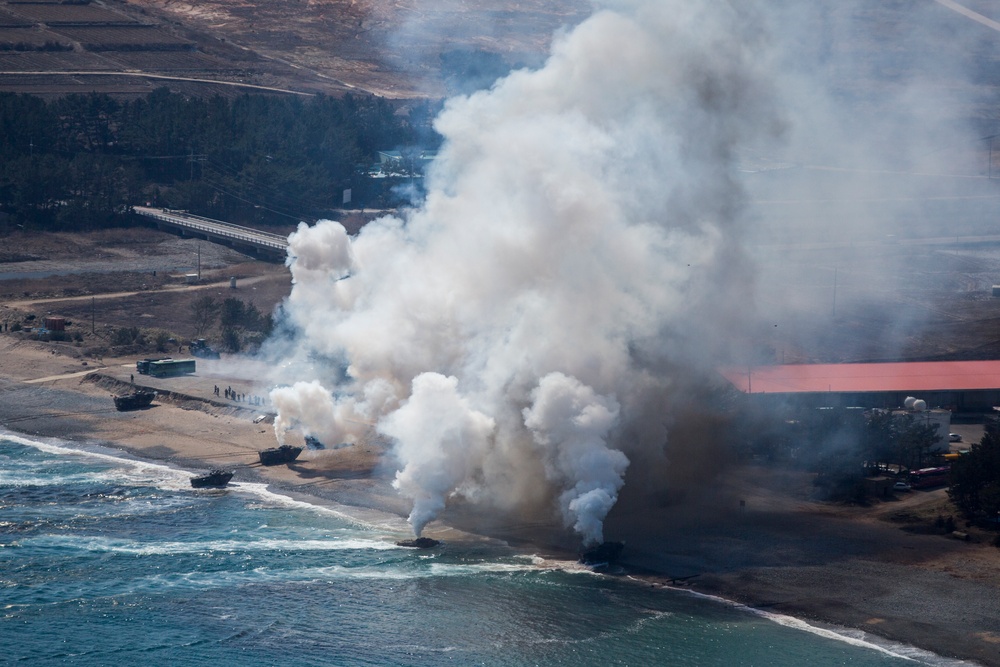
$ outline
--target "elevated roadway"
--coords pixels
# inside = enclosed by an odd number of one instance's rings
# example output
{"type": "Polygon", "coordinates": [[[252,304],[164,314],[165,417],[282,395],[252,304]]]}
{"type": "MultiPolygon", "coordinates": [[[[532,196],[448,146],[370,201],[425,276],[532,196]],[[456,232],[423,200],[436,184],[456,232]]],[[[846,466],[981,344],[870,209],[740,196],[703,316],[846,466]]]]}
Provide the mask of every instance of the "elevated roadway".
{"type": "Polygon", "coordinates": [[[173,210],[147,207],[135,206],[134,210],[136,214],[152,219],[158,228],[177,232],[184,236],[194,237],[229,246],[268,261],[283,261],[286,256],[288,244],[287,237],[275,234],[173,210]]]}

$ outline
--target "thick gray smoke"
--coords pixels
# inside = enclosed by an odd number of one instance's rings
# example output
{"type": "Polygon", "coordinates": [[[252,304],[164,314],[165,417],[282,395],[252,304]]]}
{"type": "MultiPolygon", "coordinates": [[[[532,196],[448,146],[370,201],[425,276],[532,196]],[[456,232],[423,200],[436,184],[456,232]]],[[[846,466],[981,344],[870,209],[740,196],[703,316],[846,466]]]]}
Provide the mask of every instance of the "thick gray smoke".
{"type": "Polygon", "coordinates": [[[995,272],[965,273],[978,259],[968,246],[928,243],[921,252],[913,240],[990,234],[998,197],[993,136],[1000,132],[998,88],[992,65],[1000,56],[999,23],[969,10],[974,9],[1000,20],[996,4],[946,1],[887,3],[876,0],[769,0],[766,4],[773,77],[786,126],[779,146],[740,152],[753,235],[747,249],[756,262],[757,308],[762,327],[756,332],[763,347],[762,364],[801,361],[860,361],[920,358],[949,352],[948,336],[923,334],[943,319],[928,297],[989,289],[995,272]],[[961,273],[963,282],[950,282],[950,269],[961,273]],[[928,280],[929,266],[939,273],[928,280]]]}
{"type": "Polygon", "coordinates": [[[409,519],[417,535],[456,495],[497,512],[547,503],[587,544],[603,540],[603,520],[615,503],[633,454],[663,451],[675,374],[709,367],[746,313],[751,279],[738,247],[743,194],[736,179],[734,150],[777,133],[758,21],[742,2],[675,0],[606,1],[591,17],[556,39],[549,59],[541,69],[516,71],[489,90],[449,101],[435,126],[446,140],[428,177],[427,201],[400,217],[381,217],[351,239],[337,221],[302,227],[289,239],[294,288],[284,309],[298,336],[286,362],[295,369],[313,368],[313,376],[273,391],[278,440],[294,427],[333,443],[355,443],[372,425],[394,442],[399,469],[394,486],[414,507],[409,519]]]}

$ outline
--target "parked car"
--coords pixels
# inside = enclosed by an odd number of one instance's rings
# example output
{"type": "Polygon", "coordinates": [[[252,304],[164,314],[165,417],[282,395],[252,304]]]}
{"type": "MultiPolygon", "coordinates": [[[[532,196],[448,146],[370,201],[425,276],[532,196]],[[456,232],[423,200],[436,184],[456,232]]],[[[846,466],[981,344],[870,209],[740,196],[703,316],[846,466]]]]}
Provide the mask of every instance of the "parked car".
{"type": "Polygon", "coordinates": [[[960,442],[962,441],[962,437],[960,434],[954,433],[949,433],[949,434],[948,438],[950,442],[960,442]]]}
{"type": "Polygon", "coordinates": [[[893,488],[896,491],[911,491],[911,485],[907,483],[902,481],[897,481],[899,482],[894,483],[893,488]]]}

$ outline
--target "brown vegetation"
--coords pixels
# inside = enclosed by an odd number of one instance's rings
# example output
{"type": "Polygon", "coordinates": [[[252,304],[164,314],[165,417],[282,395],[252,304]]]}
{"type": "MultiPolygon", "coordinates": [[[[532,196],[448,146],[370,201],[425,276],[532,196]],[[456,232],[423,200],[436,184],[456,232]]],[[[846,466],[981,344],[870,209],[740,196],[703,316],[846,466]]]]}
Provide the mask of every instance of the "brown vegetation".
{"type": "MultiPolygon", "coordinates": [[[[179,69],[192,78],[277,87],[291,90],[340,94],[346,91],[367,91],[390,98],[436,97],[446,93],[440,73],[443,54],[456,50],[481,51],[500,55],[509,65],[538,62],[556,29],[583,19],[591,6],[582,0],[561,0],[499,5],[480,0],[458,4],[410,0],[393,3],[347,0],[305,3],[223,0],[193,3],[170,0],[109,0],[101,5],[27,4],[0,4],[0,47],[22,43],[37,51],[49,43],[69,46],[75,50],[64,62],[0,60],[0,71],[74,71],[93,72],[137,70],[177,76],[179,69]],[[183,68],[167,57],[118,60],[116,53],[156,54],[173,49],[187,49],[205,58],[187,60],[183,68]]],[[[55,74],[42,78],[8,76],[0,80],[1,90],[47,94],[87,92],[105,85],[122,94],[141,94],[164,83],[182,92],[197,90],[226,94],[228,89],[189,82],[132,78],[110,82],[89,77],[81,81],[55,74]]]]}
{"type": "MultiPolygon", "coordinates": [[[[227,298],[237,298],[267,314],[287,295],[291,285],[285,266],[251,261],[233,250],[194,239],[184,239],[142,228],[127,230],[108,230],[86,234],[14,234],[0,257],[0,273],[23,273],[30,277],[0,280],[0,326],[38,327],[46,315],[57,314],[68,319],[67,341],[52,344],[75,356],[103,356],[114,353],[114,332],[126,328],[149,332],[144,345],[130,347],[128,353],[155,352],[155,340],[159,331],[182,343],[198,335],[219,336],[219,331],[199,333],[195,320],[194,301],[210,294],[220,303],[227,298]],[[189,285],[188,274],[196,272],[201,255],[201,281],[189,285]],[[65,275],[34,276],[34,274],[59,271],[65,275]],[[237,288],[230,288],[230,279],[236,278],[237,288]],[[111,265],[123,270],[108,271],[111,265]]],[[[18,334],[27,340],[31,333],[18,334]]]]}

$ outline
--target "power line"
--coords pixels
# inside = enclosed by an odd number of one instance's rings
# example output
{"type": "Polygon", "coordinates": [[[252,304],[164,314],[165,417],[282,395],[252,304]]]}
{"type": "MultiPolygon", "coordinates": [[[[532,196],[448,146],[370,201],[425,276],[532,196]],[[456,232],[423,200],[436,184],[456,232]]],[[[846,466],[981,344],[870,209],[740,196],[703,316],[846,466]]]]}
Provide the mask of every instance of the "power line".
{"type": "MultiPolygon", "coordinates": [[[[287,212],[293,213],[301,219],[310,219],[315,217],[303,210],[303,206],[312,210],[328,208],[330,204],[306,197],[293,197],[275,189],[273,186],[263,185],[242,173],[214,164],[210,159],[209,168],[218,171],[223,180],[227,178],[237,182],[232,185],[241,186],[240,190],[245,192],[244,188],[250,188],[261,196],[254,198],[244,194],[248,202],[260,205],[262,198],[269,206],[283,209],[287,212]]],[[[202,180],[207,183],[211,183],[212,179],[203,172],[202,180]]],[[[212,186],[222,187],[216,180],[212,186]]]]}
{"type": "Polygon", "coordinates": [[[280,211],[240,196],[225,189],[221,186],[203,177],[202,181],[217,191],[223,194],[243,202],[293,220],[300,221],[311,218],[302,216],[294,215],[287,212],[280,211]]]}
{"type": "Polygon", "coordinates": [[[208,159],[208,166],[226,174],[233,179],[249,181],[249,186],[259,191],[266,191],[270,199],[279,201],[282,206],[291,209],[296,209],[303,204],[314,209],[321,209],[327,207],[329,203],[308,197],[294,197],[275,189],[275,186],[262,184],[253,177],[240,170],[212,159],[208,159]]]}

